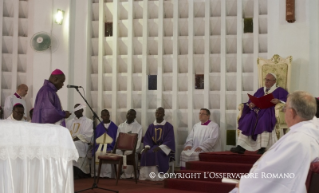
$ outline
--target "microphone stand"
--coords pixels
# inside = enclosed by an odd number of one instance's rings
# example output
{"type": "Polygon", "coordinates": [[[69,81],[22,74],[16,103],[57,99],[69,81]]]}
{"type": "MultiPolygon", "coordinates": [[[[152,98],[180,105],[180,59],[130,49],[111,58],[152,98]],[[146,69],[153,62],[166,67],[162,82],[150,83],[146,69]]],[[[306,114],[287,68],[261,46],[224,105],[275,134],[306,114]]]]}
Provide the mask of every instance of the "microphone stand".
{"type": "MultiPolygon", "coordinates": [[[[118,191],[109,189],[107,189],[99,187],[98,186],[96,182],[97,179],[96,174],[96,165],[95,158],[96,160],[95,156],[96,152],[95,150],[96,142],[96,128],[95,119],[98,119],[101,124],[101,121],[94,111],[93,110],[87,101],[78,89],[76,86],[75,88],[90,109],[93,114],[93,131],[94,129],[93,136],[94,140],[93,141],[93,149],[92,147],[94,154],[93,152],[94,169],[94,181],[91,188],[89,188],[77,191],[75,193],[81,192],[92,189],[92,190],[96,188],[104,190],[113,192],[118,193],[118,191]]],[[[108,130],[104,127],[104,128],[106,131],[108,130]]]]}

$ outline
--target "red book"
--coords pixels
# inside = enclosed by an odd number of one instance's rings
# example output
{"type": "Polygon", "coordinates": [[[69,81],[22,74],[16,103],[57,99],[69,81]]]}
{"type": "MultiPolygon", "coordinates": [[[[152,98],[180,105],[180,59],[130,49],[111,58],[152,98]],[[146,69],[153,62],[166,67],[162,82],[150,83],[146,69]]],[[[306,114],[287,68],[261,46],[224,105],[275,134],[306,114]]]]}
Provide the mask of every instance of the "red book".
{"type": "Polygon", "coordinates": [[[255,106],[256,106],[261,109],[265,109],[276,105],[272,103],[271,104],[271,100],[275,98],[274,97],[272,93],[268,94],[259,98],[253,96],[249,94],[248,95],[251,102],[255,104],[255,106]]]}

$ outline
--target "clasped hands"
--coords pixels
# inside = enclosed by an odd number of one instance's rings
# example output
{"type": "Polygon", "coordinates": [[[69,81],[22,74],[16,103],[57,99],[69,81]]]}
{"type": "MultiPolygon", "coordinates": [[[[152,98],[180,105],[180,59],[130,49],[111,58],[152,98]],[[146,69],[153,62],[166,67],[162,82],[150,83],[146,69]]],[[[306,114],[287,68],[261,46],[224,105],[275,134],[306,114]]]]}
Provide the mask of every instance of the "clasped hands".
{"type": "MultiPolygon", "coordinates": [[[[185,151],[190,150],[193,148],[191,146],[187,146],[182,150],[185,151]]],[[[195,152],[200,152],[203,150],[199,147],[198,146],[195,150],[195,152]]]]}
{"type": "MultiPolygon", "coordinates": [[[[153,152],[157,152],[162,149],[158,146],[154,148],[153,151],[153,152]]],[[[142,154],[143,154],[150,150],[150,149],[151,148],[147,147],[143,150],[142,154]]]]}

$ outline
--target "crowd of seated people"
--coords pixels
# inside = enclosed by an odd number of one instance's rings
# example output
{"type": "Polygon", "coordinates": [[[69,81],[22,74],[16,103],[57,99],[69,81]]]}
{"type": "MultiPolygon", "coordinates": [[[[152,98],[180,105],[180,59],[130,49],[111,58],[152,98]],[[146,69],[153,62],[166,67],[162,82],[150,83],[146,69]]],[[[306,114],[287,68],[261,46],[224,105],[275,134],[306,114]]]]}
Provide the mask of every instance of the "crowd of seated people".
{"type": "MultiPolygon", "coordinates": [[[[105,151],[109,153],[113,150],[120,132],[125,133],[134,133],[138,134],[138,138],[136,148],[136,153],[141,155],[139,177],[140,180],[154,180],[152,181],[162,180],[161,176],[169,171],[169,162],[175,155],[175,144],[174,129],[172,125],[164,119],[165,113],[164,108],[160,107],[156,109],[154,122],[150,124],[144,135],[142,136],[142,126],[136,120],[136,112],[133,108],[128,110],[126,116],[126,120],[118,126],[110,120],[110,112],[106,109],[101,110],[101,116],[102,122],[97,125],[95,132],[95,140],[105,134],[112,138],[112,143],[107,144],[107,148],[102,144],[96,144],[90,152],[89,144],[93,144],[93,136],[92,121],[83,115],[83,111],[84,105],[76,104],[74,107],[74,113],[76,117],[68,121],[66,125],[70,132],[78,150],[80,157],[78,161],[74,163],[75,178],[80,178],[94,175],[93,167],[98,168],[98,158],[94,164],[93,159],[89,160],[93,155],[95,151],[98,155],[105,147],[105,151]],[[150,172],[153,172],[157,175],[153,178],[149,177],[150,172]],[[143,147],[141,144],[142,138],[143,137],[143,147]]],[[[220,133],[218,125],[210,120],[210,111],[204,108],[200,110],[199,117],[201,122],[195,125],[185,144],[185,148],[181,155],[182,156],[181,163],[192,160],[198,160],[198,155],[200,152],[221,151],[221,144],[220,133]]],[[[101,168],[100,177],[109,178],[115,178],[115,173],[112,164],[102,163],[101,168]]],[[[129,165],[122,168],[121,179],[134,178],[134,168],[129,165]]],[[[123,155],[122,151],[117,150],[116,154],[123,155]]],[[[132,153],[132,151],[123,152],[127,155],[132,153]]],[[[98,170],[96,169],[96,175],[98,175],[98,170]]]]}

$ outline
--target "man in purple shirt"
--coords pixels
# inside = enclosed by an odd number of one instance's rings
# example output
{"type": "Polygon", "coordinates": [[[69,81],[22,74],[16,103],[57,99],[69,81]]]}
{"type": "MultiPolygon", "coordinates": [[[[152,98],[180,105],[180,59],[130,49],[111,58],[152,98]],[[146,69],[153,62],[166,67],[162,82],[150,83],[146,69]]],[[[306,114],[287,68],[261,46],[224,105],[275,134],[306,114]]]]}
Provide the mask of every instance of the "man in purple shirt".
{"type": "Polygon", "coordinates": [[[51,73],[49,80],[45,80],[43,85],[38,92],[35,102],[33,113],[32,122],[35,123],[44,123],[59,124],[63,126],[65,126],[65,121],[64,119],[69,117],[71,115],[69,111],[63,111],[61,105],[60,100],[57,94],[57,91],[63,87],[65,79],[65,75],[64,74],[61,70],[57,69],[51,73]]]}

